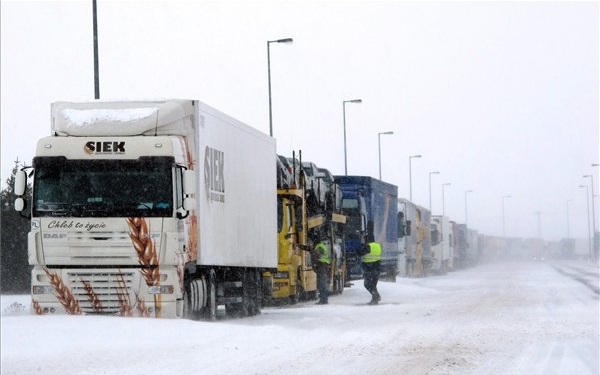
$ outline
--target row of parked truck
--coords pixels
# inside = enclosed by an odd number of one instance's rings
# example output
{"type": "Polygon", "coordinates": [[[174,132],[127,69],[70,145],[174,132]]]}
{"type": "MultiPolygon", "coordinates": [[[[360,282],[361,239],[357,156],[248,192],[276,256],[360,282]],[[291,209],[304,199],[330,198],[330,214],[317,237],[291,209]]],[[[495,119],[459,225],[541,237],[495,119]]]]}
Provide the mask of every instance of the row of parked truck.
{"type": "Polygon", "coordinates": [[[316,275],[310,250],[317,240],[325,240],[331,256],[329,292],[340,293],[362,275],[359,252],[367,234],[372,234],[382,247],[382,280],[395,281],[397,276],[419,277],[431,272],[444,272],[475,262],[475,233],[398,196],[397,186],[366,176],[333,176],[330,171],[303,159],[302,154],[277,155],[274,139],[201,102],[193,100],[162,100],[154,101],[122,101],[58,102],[51,105],[51,136],[39,139],[33,163],[15,176],[15,208],[32,221],[28,239],[28,256],[32,271],[32,310],[39,314],[104,314],[215,319],[221,306],[230,315],[245,316],[257,314],[265,304],[291,303],[317,297],[316,275]],[[32,197],[24,196],[27,184],[32,182],[32,197]]]}

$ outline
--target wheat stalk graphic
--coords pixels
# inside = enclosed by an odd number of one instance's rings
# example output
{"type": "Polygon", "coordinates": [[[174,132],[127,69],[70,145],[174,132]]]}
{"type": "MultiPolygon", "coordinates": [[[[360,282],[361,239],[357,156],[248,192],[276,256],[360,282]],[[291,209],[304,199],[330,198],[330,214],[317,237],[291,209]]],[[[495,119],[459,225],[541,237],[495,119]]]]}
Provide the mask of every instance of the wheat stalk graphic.
{"type": "MultiPolygon", "coordinates": [[[[141,218],[135,218],[129,217],[127,221],[130,230],[129,234],[138,257],[138,260],[141,266],[141,272],[148,286],[159,286],[160,276],[159,270],[158,257],[154,244],[149,235],[148,225],[145,219],[141,218]]],[[[161,298],[160,294],[154,294],[155,312],[156,310],[155,316],[160,317],[161,298]]]]}
{"type": "Polygon", "coordinates": [[[143,317],[149,317],[149,313],[145,305],[145,303],[143,299],[138,296],[140,295],[136,295],[136,302],[137,300],[136,308],[137,310],[139,315],[143,317]]]}
{"type": "Polygon", "coordinates": [[[80,278],[85,290],[88,297],[88,299],[92,307],[95,312],[102,312],[103,308],[102,304],[98,296],[93,289],[90,282],[86,281],[81,278],[80,278]]]}
{"type": "Polygon", "coordinates": [[[117,280],[118,285],[117,288],[117,295],[119,306],[119,315],[128,317],[132,315],[132,307],[130,301],[126,283],[123,274],[119,273],[117,280]]]}
{"type": "Polygon", "coordinates": [[[67,313],[72,315],[75,314],[83,314],[77,301],[70,290],[63,282],[63,281],[56,273],[52,272],[45,267],[44,270],[49,279],[50,284],[52,285],[55,291],[55,295],[58,300],[64,308],[67,313]]]}
{"type": "Polygon", "coordinates": [[[34,310],[37,315],[43,315],[43,311],[38,301],[32,300],[32,306],[34,310]]]}

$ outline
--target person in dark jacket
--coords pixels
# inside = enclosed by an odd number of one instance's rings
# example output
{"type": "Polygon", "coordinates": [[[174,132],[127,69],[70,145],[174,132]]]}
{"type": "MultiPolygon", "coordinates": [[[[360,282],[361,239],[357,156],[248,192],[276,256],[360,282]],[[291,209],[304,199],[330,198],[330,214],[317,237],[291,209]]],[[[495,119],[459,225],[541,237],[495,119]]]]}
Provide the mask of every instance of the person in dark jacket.
{"type": "Polygon", "coordinates": [[[372,296],[371,301],[367,304],[372,305],[376,305],[381,299],[379,292],[378,294],[377,285],[380,271],[381,253],[381,247],[379,243],[375,242],[373,234],[368,234],[362,255],[362,264],[364,284],[365,287],[372,296]]]}

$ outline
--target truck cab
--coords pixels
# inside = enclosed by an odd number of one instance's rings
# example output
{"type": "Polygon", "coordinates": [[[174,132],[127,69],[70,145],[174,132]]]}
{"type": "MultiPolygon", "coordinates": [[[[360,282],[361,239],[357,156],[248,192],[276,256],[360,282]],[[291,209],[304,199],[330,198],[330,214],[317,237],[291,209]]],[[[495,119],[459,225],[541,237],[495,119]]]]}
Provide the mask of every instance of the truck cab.
{"type": "Polygon", "coordinates": [[[342,213],[347,216],[348,222],[346,229],[346,249],[348,276],[351,280],[362,278],[362,267],[360,254],[367,234],[372,234],[377,242],[381,245],[382,250],[380,272],[382,280],[395,281],[398,271],[398,240],[399,236],[397,219],[398,215],[397,186],[366,176],[335,176],[336,183],[340,186],[342,193],[342,213]]]}

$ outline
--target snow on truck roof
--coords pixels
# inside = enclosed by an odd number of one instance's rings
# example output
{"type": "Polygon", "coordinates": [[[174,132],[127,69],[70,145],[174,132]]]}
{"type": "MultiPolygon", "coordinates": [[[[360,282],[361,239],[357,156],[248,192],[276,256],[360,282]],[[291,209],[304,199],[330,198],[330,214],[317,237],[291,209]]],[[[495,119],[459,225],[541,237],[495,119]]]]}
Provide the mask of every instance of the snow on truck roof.
{"type": "Polygon", "coordinates": [[[57,102],[52,104],[52,134],[60,136],[109,136],[120,135],[124,136],[143,135],[162,135],[167,134],[184,135],[188,134],[191,128],[194,109],[192,100],[165,100],[163,101],[96,101],[73,103],[75,102],[57,102]]]}

